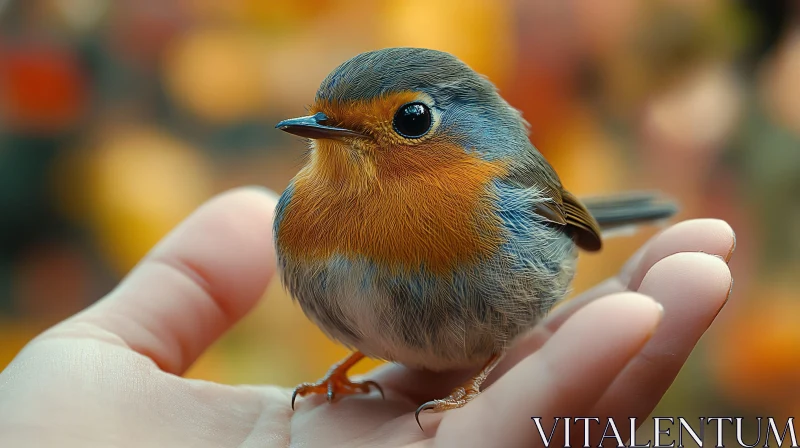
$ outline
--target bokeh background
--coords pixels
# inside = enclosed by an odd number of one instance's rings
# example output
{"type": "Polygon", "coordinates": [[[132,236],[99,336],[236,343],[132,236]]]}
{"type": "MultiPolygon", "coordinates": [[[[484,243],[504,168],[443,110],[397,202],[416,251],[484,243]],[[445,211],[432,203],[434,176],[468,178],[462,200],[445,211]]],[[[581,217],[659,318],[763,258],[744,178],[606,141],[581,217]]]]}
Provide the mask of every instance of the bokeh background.
{"type": "MultiPolygon", "coordinates": [[[[800,159],[800,1],[641,0],[442,0],[373,1],[369,0],[181,0],[0,0],[0,369],[39,331],[84,307],[108,292],[155,242],[206,199],[231,187],[258,183],[280,192],[304,161],[303,141],[273,129],[278,120],[303,114],[321,80],[335,66],[359,52],[389,46],[424,46],[452,52],[496,83],[503,94],[532,124],[532,141],[551,160],[569,189],[587,195],[635,188],[662,189],[682,202],[681,218],[716,217],[729,220],[738,235],[738,247],[731,265],[736,283],[731,299],[657,410],[655,415],[798,415],[800,405],[800,159]]],[[[345,353],[309,324],[275,281],[259,307],[200,360],[188,375],[228,383],[276,383],[288,386],[316,378],[345,353]]],[[[655,231],[651,229],[633,237],[612,240],[602,254],[582,256],[575,288],[579,292],[615,272],[628,256],[655,231]]]]}

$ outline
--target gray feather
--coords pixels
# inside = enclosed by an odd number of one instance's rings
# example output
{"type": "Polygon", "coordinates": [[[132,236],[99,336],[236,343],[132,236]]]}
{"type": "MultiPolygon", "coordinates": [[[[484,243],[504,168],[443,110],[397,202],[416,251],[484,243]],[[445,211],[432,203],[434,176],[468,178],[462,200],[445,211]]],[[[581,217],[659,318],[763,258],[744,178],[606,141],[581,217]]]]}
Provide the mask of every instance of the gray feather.
{"type": "Polygon", "coordinates": [[[582,198],[584,204],[597,221],[603,230],[611,229],[649,222],[662,221],[674,216],[679,210],[676,203],[656,192],[632,192],[623,194],[609,196],[582,198]]]}

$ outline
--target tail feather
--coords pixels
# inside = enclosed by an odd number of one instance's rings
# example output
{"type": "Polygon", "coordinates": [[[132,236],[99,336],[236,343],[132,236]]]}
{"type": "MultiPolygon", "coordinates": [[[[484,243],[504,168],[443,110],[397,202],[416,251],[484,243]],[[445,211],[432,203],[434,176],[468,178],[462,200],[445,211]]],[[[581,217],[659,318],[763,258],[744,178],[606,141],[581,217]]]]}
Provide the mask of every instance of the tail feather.
{"type": "Polygon", "coordinates": [[[675,215],[679,210],[677,204],[673,201],[656,192],[633,192],[624,194],[600,197],[585,198],[581,200],[603,230],[618,229],[644,223],[663,221],[675,215]]]}

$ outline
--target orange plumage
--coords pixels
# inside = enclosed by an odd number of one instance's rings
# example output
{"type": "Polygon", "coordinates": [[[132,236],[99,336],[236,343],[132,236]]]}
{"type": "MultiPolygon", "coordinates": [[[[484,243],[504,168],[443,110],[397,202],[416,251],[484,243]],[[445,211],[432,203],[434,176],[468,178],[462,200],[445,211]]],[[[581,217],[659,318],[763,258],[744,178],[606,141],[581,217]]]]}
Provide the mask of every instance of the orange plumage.
{"type": "MultiPolygon", "coordinates": [[[[415,269],[423,262],[432,272],[443,273],[460,264],[477,260],[494,253],[501,242],[500,223],[493,213],[486,212],[494,206],[485,194],[488,184],[505,173],[503,165],[482,160],[453,143],[432,141],[423,148],[405,145],[363,145],[364,160],[354,164],[352,150],[336,140],[318,140],[310,162],[296,177],[291,201],[287,206],[278,237],[286,254],[296,259],[325,260],[335,253],[364,256],[391,269],[415,269]],[[362,187],[368,181],[370,188],[362,187]]],[[[313,109],[337,116],[342,126],[364,126],[371,117],[385,121],[399,105],[417,98],[408,93],[401,93],[358,104],[317,104],[313,109]]]]}

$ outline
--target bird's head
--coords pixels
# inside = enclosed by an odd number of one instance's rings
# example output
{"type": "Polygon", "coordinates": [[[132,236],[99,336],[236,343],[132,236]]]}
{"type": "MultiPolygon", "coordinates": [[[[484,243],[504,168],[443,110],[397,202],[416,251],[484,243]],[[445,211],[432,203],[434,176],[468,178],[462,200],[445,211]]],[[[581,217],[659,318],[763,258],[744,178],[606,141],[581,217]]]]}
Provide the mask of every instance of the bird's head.
{"type": "Polygon", "coordinates": [[[308,116],[281,121],[276,127],[284,131],[311,139],[311,163],[316,174],[340,182],[357,182],[361,184],[432,173],[445,166],[456,164],[495,163],[499,165],[528,146],[527,125],[516,110],[509,106],[499,95],[491,82],[448,53],[421,48],[390,48],[360,54],[340,65],[322,82],[308,116]]]}

